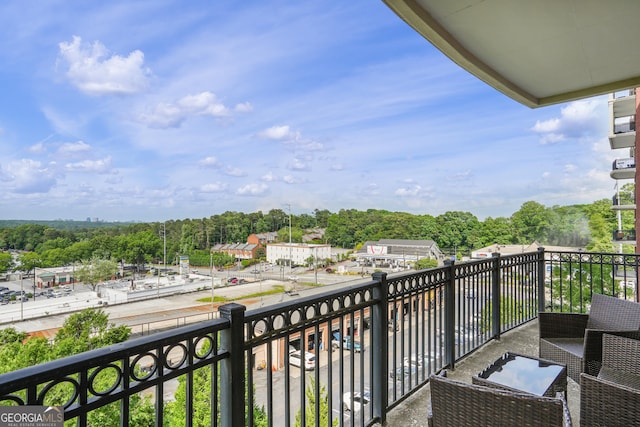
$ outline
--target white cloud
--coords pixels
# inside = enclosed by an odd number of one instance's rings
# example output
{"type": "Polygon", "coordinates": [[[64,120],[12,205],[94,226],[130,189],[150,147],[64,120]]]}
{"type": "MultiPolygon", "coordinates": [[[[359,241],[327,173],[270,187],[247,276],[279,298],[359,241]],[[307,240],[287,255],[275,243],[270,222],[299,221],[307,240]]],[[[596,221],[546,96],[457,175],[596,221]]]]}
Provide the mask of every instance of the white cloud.
{"type": "Polygon", "coordinates": [[[84,160],[79,162],[71,163],[67,163],[65,166],[65,170],[73,172],[83,172],[103,174],[110,173],[112,172],[111,163],[112,161],[111,156],[106,157],[106,158],[98,160],[84,160]]]}
{"type": "Polygon", "coordinates": [[[83,44],[81,37],[74,36],[71,43],[63,42],[59,43],[60,55],[69,67],[66,74],[72,84],[83,92],[91,95],[120,94],[130,94],[138,92],[146,88],[151,70],[144,67],[144,54],[139,50],[132,51],[127,57],[111,54],[107,48],[97,40],[91,45],[83,44]]]}
{"type": "Polygon", "coordinates": [[[258,133],[258,136],[271,140],[279,141],[285,144],[293,145],[297,150],[308,151],[321,151],[325,149],[325,145],[312,139],[303,138],[299,131],[294,131],[287,125],[283,125],[281,126],[273,126],[258,133]]]}
{"type": "Polygon", "coordinates": [[[466,170],[455,173],[447,177],[448,182],[449,181],[464,181],[468,180],[473,177],[473,173],[470,169],[466,169],[466,170]]]}
{"type": "Polygon", "coordinates": [[[288,163],[287,168],[291,170],[298,171],[305,171],[310,169],[309,165],[303,161],[304,160],[298,158],[294,158],[288,163]]]}
{"type": "Polygon", "coordinates": [[[268,173],[262,176],[261,179],[266,182],[273,182],[278,180],[278,177],[273,174],[272,172],[268,172],[268,173]]]}
{"type": "Polygon", "coordinates": [[[273,140],[285,141],[290,140],[294,140],[300,137],[299,133],[291,131],[290,127],[287,124],[282,126],[273,126],[259,133],[259,135],[265,138],[273,140]]]}
{"type": "Polygon", "coordinates": [[[560,110],[560,116],[542,121],[538,120],[530,130],[541,135],[541,144],[548,144],[560,142],[572,138],[580,138],[587,135],[602,133],[602,127],[606,125],[602,118],[606,116],[606,101],[599,98],[571,102],[560,110]]]}
{"type": "Polygon", "coordinates": [[[230,167],[226,167],[224,173],[229,176],[237,177],[241,177],[248,176],[246,172],[238,168],[230,167]]]}
{"type": "Polygon", "coordinates": [[[301,178],[290,175],[285,175],[284,177],[283,175],[282,181],[287,184],[298,184],[306,182],[306,180],[301,178]]]}
{"type": "Polygon", "coordinates": [[[210,92],[206,91],[193,95],[188,95],[179,99],[174,103],[161,103],[157,104],[147,113],[143,113],[138,116],[138,120],[150,127],[163,129],[180,127],[184,121],[193,116],[209,116],[217,118],[225,118],[231,115],[229,108],[222,103],[218,101],[216,95],[210,92]]]}
{"type": "Polygon", "coordinates": [[[210,156],[203,159],[198,162],[201,166],[209,168],[215,168],[220,166],[220,162],[219,161],[216,157],[210,156]]]}
{"type": "Polygon", "coordinates": [[[374,183],[371,183],[367,185],[367,187],[363,190],[363,194],[370,196],[376,196],[380,194],[380,190],[378,185],[374,183]]]}
{"type": "Polygon", "coordinates": [[[226,191],[228,187],[228,185],[224,183],[218,182],[213,183],[205,184],[200,187],[200,191],[207,193],[214,193],[226,191]]]}
{"type": "Polygon", "coordinates": [[[71,143],[64,143],[60,146],[58,150],[58,154],[65,155],[73,155],[79,153],[86,152],[90,150],[91,146],[82,141],[71,143]]]}
{"type": "Polygon", "coordinates": [[[56,174],[53,169],[43,165],[41,162],[30,159],[21,159],[21,160],[10,162],[6,168],[6,175],[10,184],[9,186],[15,193],[47,193],[56,183],[56,174]]]}
{"type": "Polygon", "coordinates": [[[538,133],[547,133],[556,132],[560,127],[560,119],[555,118],[544,121],[537,121],[532,130],[538,133]]]}
{"type": "Polygon", "coordinates": [[[239,188],[236,190],[236,194],[242,196],[259,196],[265,194],[269,188],[266,184],[262,183],[252,183],[239,188]]]}
{"type": "Polygon", "coordinates": [[[34,144],[29,147],[28,147],[27,151],[34,154],[42,154],[46,152],[47,150],[45,145],[43,142],[39,142],[35,144],[34,144]]]}
{"type": "Polygon", "coordinates": [[[406,187],[402,187],[395,190],[394,194],[397,196],[402,197],[417,197],[421,192],[422,188],[419,184],[415,184],[412,186],[406,187]]]}
{"type": "Polygon", "coordinates": [[[248,102],[244,102],[246,103],[241,103],[236,105],[234,108],[235,111],[243,113],[249,112],[253,111],[253,106],[248,102]]]}

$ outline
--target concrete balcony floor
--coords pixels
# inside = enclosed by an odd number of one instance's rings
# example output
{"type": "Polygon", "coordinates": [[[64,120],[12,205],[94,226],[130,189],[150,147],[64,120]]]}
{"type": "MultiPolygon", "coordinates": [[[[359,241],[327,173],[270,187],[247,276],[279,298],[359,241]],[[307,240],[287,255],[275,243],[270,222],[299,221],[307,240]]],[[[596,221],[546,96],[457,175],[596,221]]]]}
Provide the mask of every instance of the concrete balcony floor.
{"type": "MultiPolygon", "coordinates": [[[[492,341],[465,358],[456,363],[455,370],[448,370],[448,376],[458,380],[470,383],[472,376],[477,374],[507,351],[511,351],[525,355],[538,356],[538,321],[534,320],[525,325],[512,330],[502,335],[500,341],[492,341]]],[[[425,426],[427,417],[430,398],[430,389],[428,384],[391,411],[388,416],[386,426],[425,426]]],[[[567,398],[573,426],[579,426],[580,406],[580,389],[577,383],[568,377],[567,382],[567,398]]]]}

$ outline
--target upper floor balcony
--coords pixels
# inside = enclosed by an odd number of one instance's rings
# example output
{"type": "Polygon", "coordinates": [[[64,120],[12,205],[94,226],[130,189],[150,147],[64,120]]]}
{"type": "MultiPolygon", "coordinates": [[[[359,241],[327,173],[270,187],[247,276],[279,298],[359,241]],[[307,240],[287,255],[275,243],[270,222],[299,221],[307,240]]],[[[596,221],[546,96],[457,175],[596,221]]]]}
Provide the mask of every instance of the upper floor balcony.
{"type": "Polygon", "coordinates": [[[636,101],[635,90],[628,90],[612,94],[608,102],[610,123],[609,128],[609,140],[611,149],[630,148],[635,146],[635,137],[636,131],[635,127],[636,113],[636,101]]]}
{"type": "MultiPolygon", "coordinates": [[[[444,368],[470,379],[468,372],[478,373],[506,350],[537,355],[536,318],[539,311],[587,312],[592,291],[634,300],[638,289],[621,284],[615,273],[621,269],[638,268],[639,256],[580,252],[549,252],[541,251],[491,258],[414,272],[389,275],[375,272],[370,281],[340,286],[321,293],[250,310],[236,303],[220,306],[220,317],[32,367],[0,376],[0,404],[61,406],[64,411],[64,419],[77,425],[165,426],[170,425],[252,426],[257,425],[323,425],[327,418],[340,425],[409,424],[411,419],[424,426],[428,397],[429,375],[444,368]]],[[[579,419],[579,390],[574,382],[569,384],[569,398],[573,419],[579,419]]]]}
{"type": "Polygon", "coordinates": [[[635,230],[614,230],[613,235],[612,241],[615,243],[635,244],[636,240],[636,234],[635,230]]]}
{"type": "Polygon", "coordinates": [[[610,174],[612,178],[617,180],[624,179],[634,179],[635,177],[636,165],[634,157],[628,157],[614,160],[612,166],[612,170],[610,174]]]}
{"type": "Polygon", "coordinates": [[[612,210],[635,210],[636,208],[635,197],[632,195],[614,195],[612,198],[612,210]]]}

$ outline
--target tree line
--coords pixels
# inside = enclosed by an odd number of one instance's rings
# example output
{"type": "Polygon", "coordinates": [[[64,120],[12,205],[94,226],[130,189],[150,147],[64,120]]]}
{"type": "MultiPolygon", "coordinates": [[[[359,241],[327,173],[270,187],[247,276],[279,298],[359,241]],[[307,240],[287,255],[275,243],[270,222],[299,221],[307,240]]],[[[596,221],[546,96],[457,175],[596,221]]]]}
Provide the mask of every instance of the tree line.
{"type": "MultiPolygon", "coordinates": [[[[248,236],[254,233],[277,232],[280,241],[288,241],[290,231],[292,242],[301,242],[306,230],[314,228],[324,229],[324,238],[316,243],[327,243],[337,247],[357,249],[367,241],[385,239],[433,240],[445,253],[464,255],[475,249],[494,244],[529,244],[536,241],[543,245],[583,247],[588,250],[612,252],[612,232],[618,227],[616,214],[611,208],[611,200],[603,199],[590,204],[547,207],[537,202],[528,201],[509,217],[489,217],[481,221],[473,213],[462,211],[451,211],[435,216],[427,214],[422,215],[374,209],[365,210],[343,209],[336,213],[317,209],[311,214],[292,215],[280,209],[253,213],[227,212],[206,218],[175,220],[160,222],[125,224],[105,224],[101,227],[85,227],[83,222],[74,230],[66,220],[64,229],[32,222],[0,229],[0,261],[0,272],[10,269],[12,260],[7,250],[29,251],[37,255],[37,266],[45,268],[66,265],[96,257],[140,265],[152,262],[174,264],[180,255],[188,255],[193,265],[209,265],[211,259],[210,248],[217,243],[235,243],[246,242],[248,236]]],[[[623,229],[634,229],[634,211],[624,211],[621,218],[623,229]]],[[[222,254],[215,254],[214,265],[223,265],[233,260],[222,254]]],[[[633,185],[625,185],[622,195],[633,194],[633,185]]]]}

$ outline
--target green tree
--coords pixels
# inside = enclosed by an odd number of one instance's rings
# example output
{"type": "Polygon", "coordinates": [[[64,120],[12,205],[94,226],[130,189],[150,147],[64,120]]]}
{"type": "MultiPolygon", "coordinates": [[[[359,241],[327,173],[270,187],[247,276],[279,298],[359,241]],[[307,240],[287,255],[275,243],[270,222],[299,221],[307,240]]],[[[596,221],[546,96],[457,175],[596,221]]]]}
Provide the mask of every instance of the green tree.
{"type": "Polygon", "coordinates": [[[528,201],[523,204],[520,209],[512,215],[511,219],[516,235],[516,244],[529,244],[535,241],[543,240],[549,224],[549,220],[546,208],[539,203],[532,201],[528,201]]]}
{"type": "Polygon", "coordinates": [[[450,211],[436,217],[436,222],[438,226],[438,234],[435,239],[439,247],[444,250],[452,250],[457,251],[458,248],[471,249],[471,244],[468,237],[480,227],[480,223],[476,217],[470,213],[457,211],[450,211]]]}
{"type": "Polygon", "coordinates": [[[39,254],[32,252],[24,252],[26,253],[21,253],[18,257],[19,270],[28,273],[35,272],[35,268],[43,266],[43,262],[39,254]]]}
{"type": "Polygon", "coordinates": [[[75,270],[75,279],[91,286],[92,290],[96,290],[98,284],[103,281],[114,277],[117,271],[118,267],[116,262],[109,260],[102,259],[95,257],[90,260],[84,260],[79,268],[75,270]]]}
{"type": "Polygon", "coordinates": [[[129,338],[130,332],[130,328],[126,326],[117,326],[113,323],[109,323],[108,315],[101,309],[97,309],[90,308],[77,313],[70,315],[58,331],[54,340],[57,357],[64,357],[117,343],[124,342],[129,338]]]}
{"type": "Polygon", "coordinates": [[[0,252],[0,273],[3,273],[9,270],[13,267],[13,258],[11,254],[7,252],[0,252]]]}
{"type": "Polygon", "coordinates": [[[511,222],[509,218],[500,217],[496,218],[488,217],[481,223],[479,228],[472,230],[467,239],[471,248],[477,249],[494,244],[515,244],[514,231],[511,222]]]}
{"type": "Polygon", "coordinates": [[[93,255],[93,249],[90,242],[87,240],[83,240],[85,241],[80,241],[73,244],[67,249],[67,255],[71,261],[78,262],[82,260],[90,259],[93,255]]]}
{"type": "Polygon", "coordinates": [[[419,270],[433,268],[438,267],[438,261],[434,259],[426,258],[422,258],[414,263],[414,268],[415,270],[419,270]]]}
{"type": "MultiPolygon", "coordinates": [[[[322,427],[337,426],[339,422],[337,418],[332,420],[329,416],[331,413],[331,409],[328,402],[328,397],[325,385],[321,385],[319,391],[319,424],[316,424],[316,410],[315,379],[309,375],[308,380],[308,384],[305,392],[306,396],[305,417],[304,427],[322,427]]],[[[301,418],[302,416],[300,409],[296,415],[294,427],[303,427],[301,418]]]]}
{"type": "MultiPolygon", "coordinates": [[[[132,234],[121,236],[117,239],[117,259],[122,259],[127,262],[136,266],[138,271],[145,263],[149,263],[154,259],[161,257],[163,253],[163,243],[158,235],[154,234],[150,229],[132,234]]],[[[188,254],[188,252],[183,253],[188,254]]]]}
{"type": "MultiPolygon", "coordinates": [[[[194,372],[193,379],[193,387],[194,393],[191,397],[194,406],[191,420],[193,427],[207,427],[212,425],[211,418],[213,402],[211,400],[211,368],[204,367],[194,372]]],[[[174,396],[175,400],[165,405],[165,415],[168,425],[174,426],[183,425],[186,418],[186,402],[187,396],[186,379],[184,375],[178,378],[179,384],[174,396]]],[[[266,413],[263,407],[254,403],[253,409],[246,408],[246,414],[253,416],[253,425],[257,427],[266,427],[268,424],[266,413]]],[[[220,413],[218,410],[218,416],[217,425],[220,425],[220,413]]],[[[206,352],[207,344],[200,351],[201,353],[206,352]]],[[[218,377],[218,390],[220,386],[218,377]]]]}

